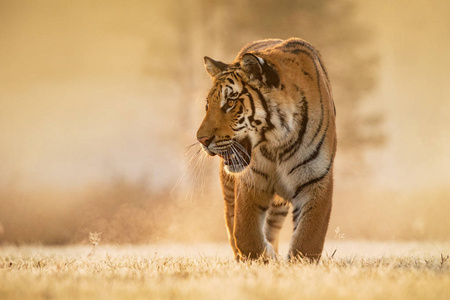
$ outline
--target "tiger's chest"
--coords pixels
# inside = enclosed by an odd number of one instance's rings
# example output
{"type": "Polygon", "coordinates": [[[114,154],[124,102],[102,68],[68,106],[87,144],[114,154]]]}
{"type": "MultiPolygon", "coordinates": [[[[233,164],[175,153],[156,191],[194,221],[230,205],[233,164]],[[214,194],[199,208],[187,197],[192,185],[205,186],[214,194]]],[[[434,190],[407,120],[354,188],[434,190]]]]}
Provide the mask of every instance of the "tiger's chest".
{"type": "Polygon", "coordinates": [[[251,184],[258,189],[277,194],[285,199],[290,199],[294,193],[296,185],[301,181],[309,175],[301,172],[292,173],[293,166],[296,160],[294,156],[291,161],[283,161],[280,157],[278,151],[268,150],[263,147],[255,150],[254,152],[252,161],[250,168],[251,176],[246,176],[252,181],[251,184]]]}

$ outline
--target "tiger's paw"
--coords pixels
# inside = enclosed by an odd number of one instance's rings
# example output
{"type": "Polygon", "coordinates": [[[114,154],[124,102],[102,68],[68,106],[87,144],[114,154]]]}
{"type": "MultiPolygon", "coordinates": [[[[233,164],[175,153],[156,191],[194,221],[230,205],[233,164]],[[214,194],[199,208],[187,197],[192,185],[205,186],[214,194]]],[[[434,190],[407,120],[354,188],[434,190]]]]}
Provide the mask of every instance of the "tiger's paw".
{"type": "Polygon", "coordinates": [[[276,260],[278,257],[273,247],[270,243],[265,243],[264,248],[260,249],[262,250],[251,252],[253,251],[243,251],[241,250],[236,253],[235,252],[235,257],[236,261],[239,261],[244,262],[250,260],[261,260],[265,262],[269,262],[271,260],[276,260]]]}
{"type": "Polygon", "coordinates": [[[274,249],[272,245],[269,243],[266,244],[262,257],[269,259],[274,260],[277,258],[277,254],[274,249]]]}

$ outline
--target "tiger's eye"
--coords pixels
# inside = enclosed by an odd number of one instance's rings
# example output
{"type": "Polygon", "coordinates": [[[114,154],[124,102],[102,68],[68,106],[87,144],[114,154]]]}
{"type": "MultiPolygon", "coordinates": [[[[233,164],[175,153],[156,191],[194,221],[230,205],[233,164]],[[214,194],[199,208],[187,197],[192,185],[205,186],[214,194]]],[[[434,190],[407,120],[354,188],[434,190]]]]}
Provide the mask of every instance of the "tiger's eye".
{"type": "Polygon", "coordinates": [[[234,101],[230,100],[228,100],[227,104],[230,108],[231,107],[234,105],[234,101]]]}

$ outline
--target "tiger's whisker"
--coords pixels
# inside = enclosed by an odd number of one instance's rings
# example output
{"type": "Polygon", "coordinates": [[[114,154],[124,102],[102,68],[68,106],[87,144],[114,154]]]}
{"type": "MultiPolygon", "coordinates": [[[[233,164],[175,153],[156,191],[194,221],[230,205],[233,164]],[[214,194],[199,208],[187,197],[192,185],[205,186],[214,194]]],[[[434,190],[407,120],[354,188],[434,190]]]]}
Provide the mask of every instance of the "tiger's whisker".
{"type": "Polygon", "coordinates": [[[199,142],[196,142],[190,145],[186,146],[186,149],[189,149],[193,147],[194,146],[199,144],[199,142]]]}

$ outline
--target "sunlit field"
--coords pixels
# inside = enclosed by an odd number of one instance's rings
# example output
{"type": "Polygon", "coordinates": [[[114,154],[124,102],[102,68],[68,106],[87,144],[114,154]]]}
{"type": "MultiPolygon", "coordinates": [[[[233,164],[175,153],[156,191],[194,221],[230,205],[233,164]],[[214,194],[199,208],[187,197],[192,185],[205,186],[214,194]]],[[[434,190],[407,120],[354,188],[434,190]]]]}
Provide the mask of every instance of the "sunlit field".
{"type": "Polygon", "coordinates": [[[233,260],[227,245],[215,244],[149,246],[76,246],[56,247],[24,246],[20,247],[8,246],[0,249],[0,299],[450,299],[450,263],[448,259],[450,244],[418,243],[388,243],[340,241],[327,243],[323,259],[317,264],[311,264],[300,261],[288,262],[282,259],[265,263],[260,261],[243,263],[238,263],[233,260]]]}
{"type": "MultiPolygon", "coordinates": [[[[184,1],[166,0],[96,1],[0,0],[0,300],[11,299],[311,299],[450,299],[450,118],[450,17],[450,1],[391,0],[368,1],[346,0],[259,0],[209,1],[198,0],[184,1]],[[287,39],[293,37],[303,38],[320,51],[331,85],[336,111],[337,153],[333,168],[334,184],[332,211],[322,258],[318,263],[285,260],[293,230],[292,207],[280,232],[280,257],[272,261],[234,262],[225,227],[223,195],[219,178],[219,156],[209,157],[197,142],[196,134],[205,115],[206,103],[212,83],[204,65],[204,56],[231,64],[245,44],[266,38],[287,39]]],[[[276,100],[265,117],[291,115],[279,110],[292,95],[276,100]]],[[[282,75],[281,90],[288,83],[307,92],[315,85],[298,86],[282,75]]],[[[320,157],[321,141],[304,161],[320,157]]],[[[315,77],[300,66],[287,71],[315,77]]]]}

